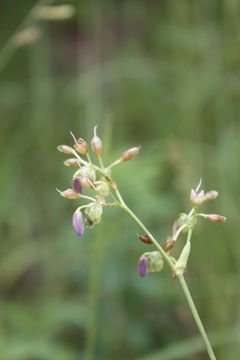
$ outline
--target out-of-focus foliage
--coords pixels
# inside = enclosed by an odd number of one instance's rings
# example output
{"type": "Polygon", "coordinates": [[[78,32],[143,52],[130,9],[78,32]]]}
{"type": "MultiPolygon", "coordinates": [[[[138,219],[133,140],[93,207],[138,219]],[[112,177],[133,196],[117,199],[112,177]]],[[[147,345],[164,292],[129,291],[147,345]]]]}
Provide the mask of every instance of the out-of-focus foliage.
{"type": "MultiPolygon", "coordinates": [[[[0,65],[0,189],[0,358],[4,360],[53,360],[91,359],[207,359],[194,340],[177,344],[196,335],[196,327],[177,283],[172,279],[168,270],[140,279],[137,272],[138,257],[150,248],[138,241],[136,225],[117,210],[106,210],[101,224],[78,238],[72,228],[71,219],[78,202],[63,200],[55,190],[56,186],[62,189],[70,186],[72,171],[62,165],[63,156],[55,151],[59,143],[71,144],[70,130],[89,140],[95,123],[103,140],[105,163],[113,161],[128,147],[142,144],[138,158],[114,170],[114,176],[127,202],[163,244],[178,213],[189,209],[188,197],[191,189],[203,177],[205,190],[216,189],[221,193],[215,202],[206,206],[209,212],[220,212],[229,219],[224,226],[200,221],[193,236],[191,255],[186,276],[207,330],[215,341],[218,360],[235,360],[240,357],[238,332],[240,308],[239,276],[240,272],[239,218],[240,204],[238,193],[240,182],[240,143],[239,139],[240,89],[239,73],[240,65],[240,5],[237,0],[205,1],[174,0],[70,1],[76,12],[72,18],[60,21],[28,20],[29,25],[36,26],[41,35],[25,46],[9,45],[10,39],[36,2],[28,0],[14,1],[0,0],[0,65]]],[[[65,4],[62,0],[52,3],[56,5],[65,4]]]]}

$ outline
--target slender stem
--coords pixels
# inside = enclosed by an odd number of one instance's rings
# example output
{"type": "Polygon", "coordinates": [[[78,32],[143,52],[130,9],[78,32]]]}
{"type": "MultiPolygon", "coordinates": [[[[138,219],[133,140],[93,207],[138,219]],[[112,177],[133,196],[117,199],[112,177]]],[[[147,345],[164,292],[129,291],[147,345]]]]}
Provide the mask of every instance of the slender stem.
{"type": "MultiPolygon", "coordinates": [[[[187,285],[184,278],[183,273],[176,276],[181,286],[195,321],[199,331],[201,335],[210,359],[212,360],[216,360],[215,356],[202,323],[195,306],[187,285]]],[[[128,207],[123,200],[118,190],[117,189],[116,193],[121,205],[121,208],[127,212],[128,214],[144,232],[145,234],[149,236],[153,243],[160,252],[165,260],[168,264],[171,269],[174,270],[174,264],[172,260],[165,252],[161,246],[144,225],[132,211],[128,207]]],[[[190,241],[192,233],[192,228],[189,229],[188,235],[187,242],[190,241]]]]}
{"type": "Polygon", "coordinates": [[[93,167],[93,165],[89,152],[87,152],[86,155],[87,158],[89,163],[91,164],[89,165],[92,165],[93,167]]]}
{"type": "Polygon", "coordinates": [[[104,170],[104,166],[102,158],[99,154],[98,157],[98,158],[101,169],[104,170]]]}
{"type": "Polygon", "coordinates": [[[212,360],[216,360],[214,353],[206,333],[200,318],[197,310],[194,303],[187,285],[183,275],[181,274],[177,276],[177,277],[184,293],[193,316],[195,320],[196,324],[204,342],[210,359],[212,360]]]}
{"type": "Polygon", "coordinates": [[[94,202],[95,202],[95,199],[86,195],[82,195],[81,193],[80,198],[81,199],[82,198],[90,200],[94,202]]]}
{"type": "Polygon", "coordinates": [[[120,159],[117,160],[112,163],[108,166],[109,169],[121,163],[122,161],[121,157],[120,159]]]}

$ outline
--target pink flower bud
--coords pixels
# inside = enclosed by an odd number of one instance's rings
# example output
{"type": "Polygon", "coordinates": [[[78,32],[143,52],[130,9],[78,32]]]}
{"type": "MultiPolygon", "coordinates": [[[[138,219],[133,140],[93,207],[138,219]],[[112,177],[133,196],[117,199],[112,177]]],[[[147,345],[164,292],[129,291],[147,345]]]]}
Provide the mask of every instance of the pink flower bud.
{"type": "Polygon", "coordinates": [[[121,156],[122,161],[126,161],[130,160],[136,156],[139,152],[140,148],[140,146],[136,147],[134,147],[127,150],[128,151],[123,152],[122,157],[121,156]]]}
{"type": "Polygon", "coordinates": [[[58,147],[57,145],[57,150],[63,153],[68,154],[74,154],[74,149],[69,146],[65,145],[59,145],[58,147]]]}
{"type": "Polygon", "coordinates": [[[100,138],[98,137],[96,132],[97,126],[95,126],[94,129],[94,136],[91,141],[92,149],[95,154],[99,156],[103,155],[102,154],[102,142],[100,138]]]}
{"type": "Polygon", "coordinates": [[[81,154],[87,154],[88,152],[88,145],[86,141],[84,139],[80,138],[75,140],[74,148],[77,149],[75,150],[81,154]]]}
{"type": "Polygon", "coordinates": [[[61,191],[57,189],[57,190],[60,194],[63,197],[67,199],[79,199],[81,195],[77,192],[72,189],[68,188],[70,189],[66,189],[65,191],[61,191]]]}
{"type": "Polygon", "coordinates": [[[79,161],[75,158],[69,158],[71,159],[67,159],[64,161],[64,165],[70,167],[74,167],[79,166],[79,161]]]}
{"type": "Polygon", "coordinates": [[[208,192],[204,195],[204,203],[207,202],[214,200],[218,196],[218,192],[213,190],[208,192]]]}
{"type": "Polygon", "coordinates": [[[216,214],[202,214],[200,215],[204,217],[208,220],[214,222],[222,223],[226,222],[226,217],[216,214]]]}
{"type": "Polygon", "coordinates": [[[74,213],[73,216],[73,226],[78,236],[82,236],[84,232],[85,226],[84,218],[83,215],[80,210],[77,209],[74,213]]]}

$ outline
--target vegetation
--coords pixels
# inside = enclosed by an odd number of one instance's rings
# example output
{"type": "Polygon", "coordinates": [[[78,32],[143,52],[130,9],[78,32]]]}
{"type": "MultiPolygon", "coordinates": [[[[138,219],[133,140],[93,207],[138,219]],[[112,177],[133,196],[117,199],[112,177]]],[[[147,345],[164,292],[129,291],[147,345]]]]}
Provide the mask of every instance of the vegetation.
{"type": "MultiPolygon", "coordinates": [[[[0,281],[1,301],[0,326],[1,337],[0,348],[1,359],[21,360],[30,359],[161,359],[207,359],[190,313],[178,286],[164,266],[161,275],[149,274],[143,279],[139,277],[136,260],[146,251],[146,245],[136,239],[137,227],[117,209],[105,212],[101,224],[79,238],[72,229],[71,220],[76,205],[60,198],[54,187],[70,187],[69,170],[61,165],[61,156],[54,150],[59,143],[71,143],[69,131],[84,138],[91,138],[94,125],[98,125],[104,145],[104,158],[107,164],[113,161],[126,149],[141,143],[141,156],[114,170],[114,177],[126,202],[148,226],[161,245],[165,244],[171,223],[177,218],[179,209],[187,209],[189,193],[202,176],[205,188],[214,188],[222,195],[208,205],[207,212],[221,212],[229,218],[226,224],[218,226],[202,221],[193,233],[191,254],[185,276],[218,359],[236,360],[240,356],[239,330],[239,212],[238,186],[240,182],[239,146],[239,110],[240,86],[238,81],[240,33],[239,26],[239,2],[232,0],[207,2],[169,1],[153,2],[149,1],[93,2],[73,1],[67,3],[75,10],[64,19],[53,20],[49,13],[31,11],[36,2],[27,0],[11,2],[3,0],[1,4],[0,63],[0,101],[1,129],[0,133],[1,233],[0,281]],[[23,30],[30,27],[35,30],[26,36],[19,37],[23,30]]],[[[172,254],[180,254],[182,244],[177,243],[172,254]]],[[[64,1],[54,1],[51,5],[65,5],[64,1]]],[[[50,3],[39,1],[38,5],[50,3]]]]}

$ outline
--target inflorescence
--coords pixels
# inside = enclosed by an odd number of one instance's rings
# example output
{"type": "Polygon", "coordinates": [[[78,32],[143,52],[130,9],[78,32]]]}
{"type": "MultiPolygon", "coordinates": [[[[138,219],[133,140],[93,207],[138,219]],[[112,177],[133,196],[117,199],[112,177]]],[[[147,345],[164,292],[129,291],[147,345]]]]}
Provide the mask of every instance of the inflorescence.
{"type": "MultiPolygon", "coordinates": [[[[84,139],[75,137],[71,131],[74,142],[73,147],[65,145],[61,145],[57,147],[59,151],[72,157],[64,161],[64,165],[71,167],[78,167],[77,171],[73,174],[72,183],[72,187],[63,191],[57,190],[65,199],[78,199],[87,200],[88,204],[81,205],[75,211],[73,215],[73,226],[78,236],[82,236],[86,227],[92,227],[101,222],[104,208],[115,207],[121,208],[129,212],[131,212],[123,200],[119,192],[116,184],[111,177],[112,168],[121,163],[132,159],[138,154],[140,147],[134,147],[124,152],[121,157],[108,166],[104,166],[102,158],[103,148],[101,139],[97,135],[97,127],[95,126],[94,131],[94,135],[91,141],[91,147],[93,152],[98,158],[99,166],[95,165],[92,161],[89,151],[89,145],[84,139]],[[92,190],[94,194],[90,196],[82,194],[84,189],[92,190]],[[111,197],[112,202],[108,202],[111,197]]],[[[223,215],[200,213],[199,208],[204,204],[215,199],[219,195],[215,190],[206,193],[202,190],[200,190],[202,181],[201,179],[196,189],[192,189],[190,195],[190,203],[192,207],[191,211],[187,214],[182,212],[173,224],[171,236],[168,237],[166,242],[162,249],[156,246],[165,253],[158,251],[145,252],[140,258],[138,264],[138,270],[141,277],[143,277],[150,272],[158,272],[162,270],[163,266],[163,256],[171,262],[173,270],[173,276],[176,277],[184,272],[186,267],[191,247],[191,235],[198,218],[202,217],[210,221],[223,223],[227,220],[223,215]],[[177,260],[170,253],[179,237],[180,233],[187,233],[187,240],[177,260]]],[[[156,245],[156,241],[148,234],[141,234],[137,237],[144,243],[150,245],[156,245]]]]}

